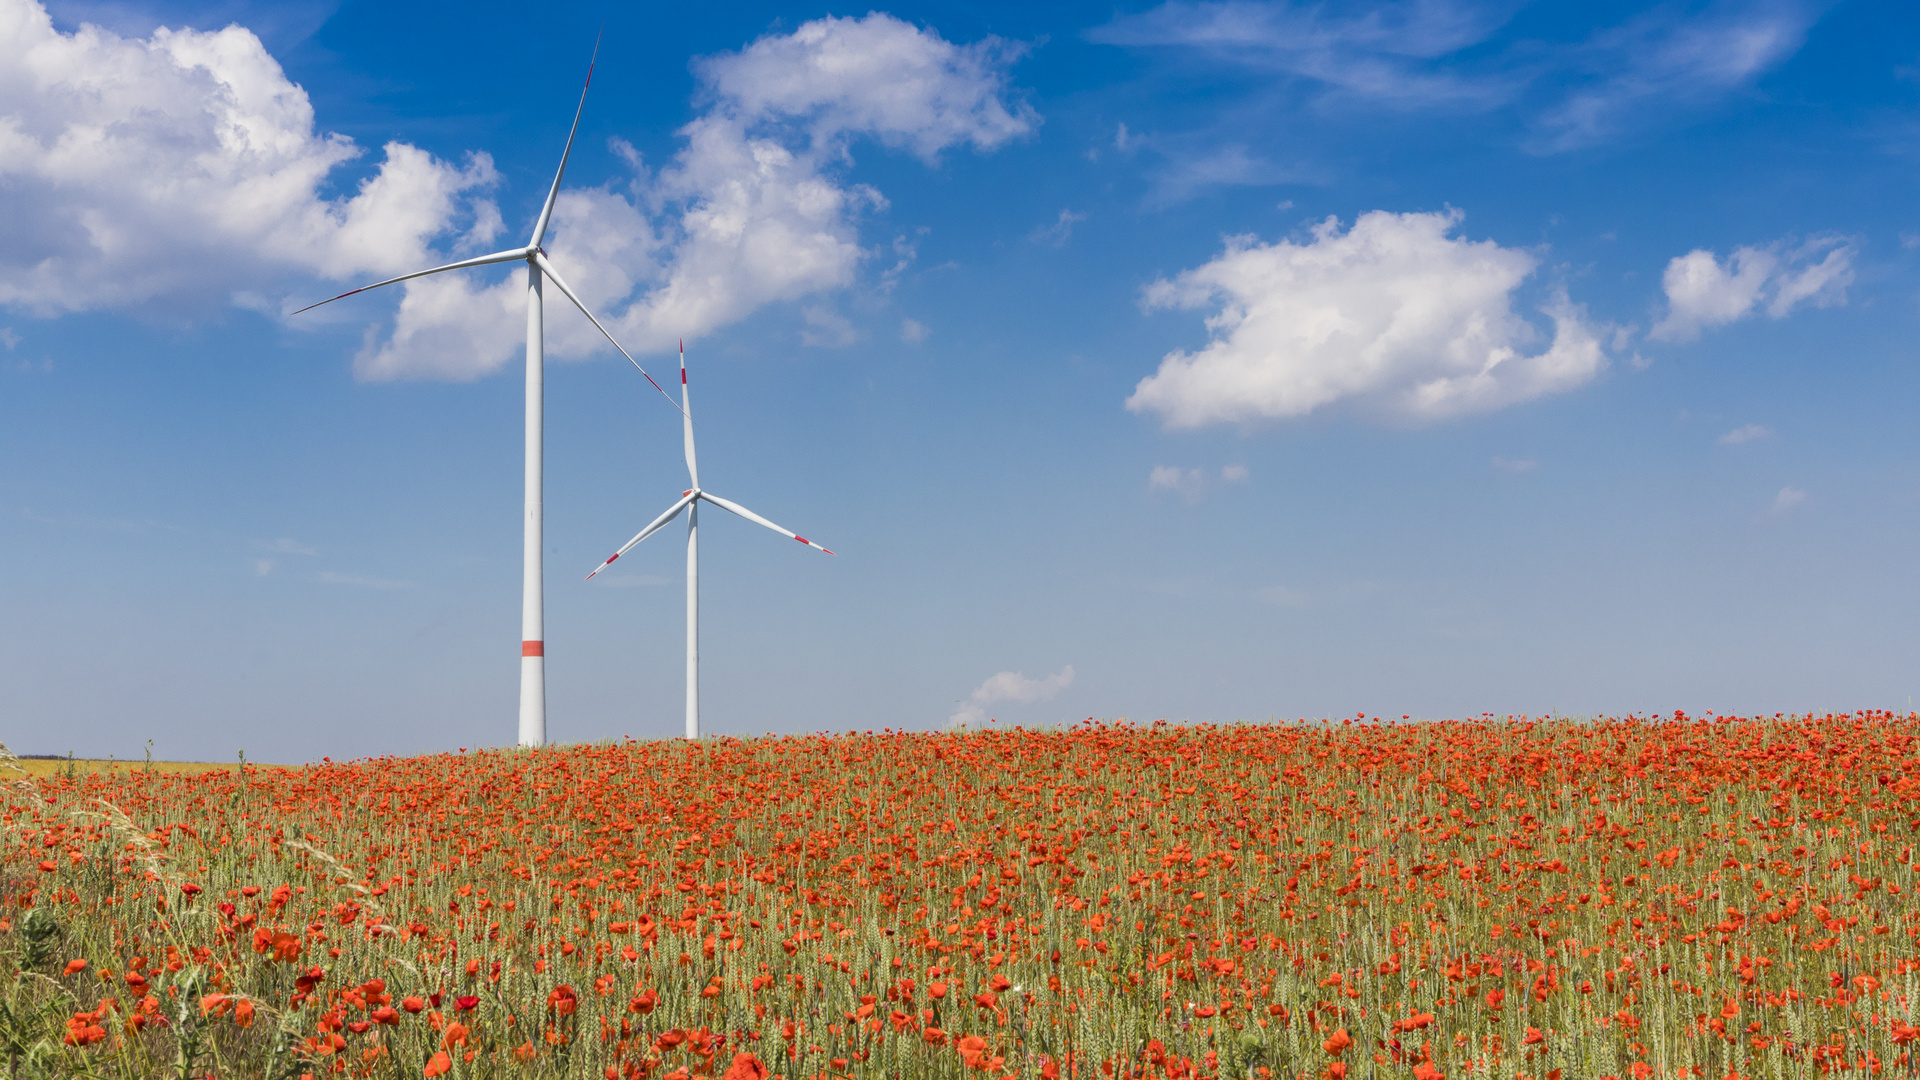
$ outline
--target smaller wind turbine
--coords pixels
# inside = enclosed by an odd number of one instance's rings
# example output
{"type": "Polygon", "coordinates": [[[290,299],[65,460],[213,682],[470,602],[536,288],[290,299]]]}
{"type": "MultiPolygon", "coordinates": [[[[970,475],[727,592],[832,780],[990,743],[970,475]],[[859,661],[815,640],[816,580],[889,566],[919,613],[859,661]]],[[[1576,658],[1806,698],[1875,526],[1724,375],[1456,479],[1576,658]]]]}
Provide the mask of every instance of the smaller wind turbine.
{"type": "Polygon", "coordinates": [[[832,551],[779,526],[738,504],[700,489],[688,392],[683,342],[680,349],[684,451],[691,485],[673,505],[636,535],[587,576],[588,581],[640,542],[665,526],[684,510],[689,520],[687,551],[687,676],[685,734],[690,741],[700,739],[698,700],[698,504],[704,500],[784,536],[831,555],[832,551]]]}

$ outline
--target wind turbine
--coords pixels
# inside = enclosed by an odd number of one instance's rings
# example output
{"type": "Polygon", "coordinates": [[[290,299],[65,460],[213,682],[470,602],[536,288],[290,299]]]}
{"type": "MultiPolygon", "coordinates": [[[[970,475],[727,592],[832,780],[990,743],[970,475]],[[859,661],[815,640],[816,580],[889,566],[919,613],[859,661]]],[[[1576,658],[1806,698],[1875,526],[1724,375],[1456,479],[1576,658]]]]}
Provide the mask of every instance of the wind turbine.
{"type": "Polygon", "coordinates": [[[523,599],[518,743],[533,748],[546,742],[544,668],[543,549],[543,278],[553,283],[672,405],[672,399],[612,336],[556,271],[541,245],[548,230],[594,69],[592,61],[558,170],[528,242],[523,247],[459,261],[360,287],[296,311],[294,315],[371,289],[448,271],[518,261],[527,263],[527,321],[525,383],[525,491],[523,533],[523,599]]]}
{"type": "Polygon", "coordinates": [[[818,544],[781,527],[738,504],[701,489],[697,469],[694,438],[688,394],[683,342],[680,348],[682,398],[679,407],[683,416],[683,444],[691,485],[676,502],[587,576],[588,581],[640,542],[665,526],[684,510],[688,516],[687,567],[686,702],[685,733],[687,740],[700,739],[698,695],[698,504],[704,500],[782,535],[830,555],[835,553],[818,544]]]}

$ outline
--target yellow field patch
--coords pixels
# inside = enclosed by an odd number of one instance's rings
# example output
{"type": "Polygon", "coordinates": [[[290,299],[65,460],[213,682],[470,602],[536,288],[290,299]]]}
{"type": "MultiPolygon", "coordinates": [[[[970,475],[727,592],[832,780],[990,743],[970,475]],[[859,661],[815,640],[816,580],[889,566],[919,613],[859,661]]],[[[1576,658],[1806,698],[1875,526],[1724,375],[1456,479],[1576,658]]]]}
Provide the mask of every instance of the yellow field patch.
{"type": "MultiPolygon", "coordinates": [[[[78,774],[99,774],[103,773],[126,774],[150,769],[159,772],[193,775],[234,770],[236,763],[187,762],[165,761],[81,759],[34,759],[20,759],[19,764],[31,776],[38,778],[65,774],[70,767],[78,774]]],[[[258,767],[267,768],[280,767],[261,763],[258,767]]]]}

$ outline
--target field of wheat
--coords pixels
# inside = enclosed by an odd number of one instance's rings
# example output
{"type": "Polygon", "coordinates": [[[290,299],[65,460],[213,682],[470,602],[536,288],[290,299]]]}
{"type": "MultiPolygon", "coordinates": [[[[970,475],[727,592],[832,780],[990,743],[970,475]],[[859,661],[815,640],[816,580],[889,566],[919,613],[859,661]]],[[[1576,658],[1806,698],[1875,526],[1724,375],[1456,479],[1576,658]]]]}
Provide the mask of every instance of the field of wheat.
{"type": "Polygon", "coordinates": [[[1759,1078],[1911,1072],[1920,957],[1912,846],[1920,809],[1915,717],[1865,713],[1806,717],[1309,723],[1229,726],[1086,724],[1069,730],[857,735],[575,746],[182,775],[143,771],[19,779],[6,788],[0,912],[0,1065],[11,1077],[179,1077],[1032,1078],[1759,1078]]]}

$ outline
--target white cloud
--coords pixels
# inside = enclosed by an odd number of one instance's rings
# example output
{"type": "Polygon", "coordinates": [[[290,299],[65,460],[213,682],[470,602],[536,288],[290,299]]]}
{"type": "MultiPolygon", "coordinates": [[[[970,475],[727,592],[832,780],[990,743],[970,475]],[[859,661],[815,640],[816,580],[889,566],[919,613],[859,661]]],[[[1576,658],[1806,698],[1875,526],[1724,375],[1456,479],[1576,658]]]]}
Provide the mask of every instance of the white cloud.
{"type": "Polygon", "coordinates": [[[1164,158],[1163,164],[1152,171],[1147,204],[1156,208],[1182,202],[1202,189],[1217,186],[1266,186],[1294,182],[1319,182],[1325,179],[1298,168],[1263,160],[1237,141],[1212,146],[1190,137],[1161,140],[1158,147],[1164,158]]]}
{"type": "Polygon", "coordinates": [[[1776,495],[1770,510],[1775,514],[1782,514],[1792,509],[1804,501],[1807,493],[1803,490],[1788,486],[1782,488],[1776,495]]]}
{"type": "Polygon", "coordinates": [[[1772,430],[1759,424],[1748,424],[1721,435],[1716,441],[1722,445],[1739,445],[1752,441],[1769,437],[1774,434],[1772,430]]]}
{"type": "MultiPolygon", "coordinates": [[[[1148,483],[1150,492],[1175,492],[1190,505],[1202,501],[1215,482],[1205,469],[1198,468],[1184,469],[1173,466],[1156,466],[1150,471],[1148,483]]],[[[1245,481],[1251,473],[1246,466],[1237,464],[1224,466],[1217,477],[1220,484],[1233,484],[1245,481]]]]}
{"type": "Polygon", "coordinates": [[[273,570],[276,564],[275,560],[269,559],[258,559],[254,561],[254,571],[257,576],[266,576],[273,570]]]}
{"type": "Polygon", "coordinates": [[[1054,674],[1036,679],[1027,678],[1021,672],[1003,671],[988,678],[965,700],[949,720],[949,726],[956,728],[976,726],[985,720],[987,707],[1001,703],[1032,703],[1052,699],[1074,682],[1075,672],[1070,664],[1054,674]]]}
{"type": "MultiPolygon", "coordinates": [[[[227,303],[277,315],[326,294],[315,278],[357,282],[429,265],[488,244],[506,227],[487,194],[499,181],[489,156],[476,153],[457,166],[397,141],[351,197],[324,197],[338,170],[363,153],[349,138],[316,130],[312,104],[252,33],[236,25],[217,32],[159,30],[140,40],[90,26],[62,34],[36,0],[0,0],[0,224],[12,242],[0,261],[0,305],[42,316],[115,306],[178,319],[227,303]]],[[[868,252],[859,241],[860,216],[886,203],[877,190],[844,179],[853,140],[864,136],[932,162],[950,146],[988,151],[1032,132],[1040,118],[1010,90],[1007,73],[1025,47],[993,38],[963,45],[882,13],[819,20],[696,64],[705,111],[681,130],[681,150],[657,170],[616,140],[633,173],[628,185],[563,191],[546,245],[562,272],[631,349],[659,350],[738,320],[765,304],[798,300],[852,284],[868,252]]],[[[477,378],[516,358],[524,347],[524,271],[448,273],[401,286],[392,324],[369,327],[354,367],[363,379],[477,378]]],[[[548,355],[580,358],[606,349],[595,331],[557,295],[548,295],[548,355]]],[[[302,327],[368,318],[364,300],[301,316],[302,327]]]]}
{"type": "MultiPolygon", "coordinates": [[[[669,164],[653,174],[629,147],[623,153],[634,168],[631,198],[608,189],[567,192],[559,203],[549,247],[560,270],[631,351],[662,351],[726,325],[767,304],[798,300],[851,285],[868,252],[859,243],[859,217],[887,203],[871,186],[847,183],[836,174],[851,162],[850,140],[862,135],[933,162],[944,148],[966,145],[985,152],[1032,132],[1040,118],[1009,92],[1006,71],[1025,48],[993,38],[961,46],[881,12],[858,18],[824,18],[695,65],[708,111],[681,129],[684,145],[669,164]]],[[[389,339],[369,342],[356,365],[364,378],[473,378],[496,369],[520,353],[524,298],[520,275],[487,287],[449,275],[410,284],[389,339]]],[[[547,354],[564,358],[598,354],[606,348],[590,325],[571,311],[558,310],[547,322],[547,354]]],[[[848,331],[811,321],[802,338],[812,344],[846,343],[848,331]]],[[[894,244],[901,262],[881,277],[883,292],[913,259],[914,243],[903,237],[894,244]]]]}
{"type": "Polygon", "coordinates": [[[1205,496],[1206,476],[1199,468],[1187,469],[1171,466],[1156,466],[1150,472],[1148,484],[1150,492],[1178,492],[1188,503],[1197,502],[1205,496]]]}
{"type": "Polygon", "coordinates": [[[900,338],[903,342],[910,344],[918,344],[926,340],[930,333],[929,327],[912,318],[904,318],[901,325],[900,338]]]}
{"type": "Polygon", "coordinates": [[[802,311],[804,326],[800,333],[802,346],[832,348],[843,347],[859,340],[859,332],[846,317],[824,306],[815,305],[806,307],[802,311]]]}
{"type": "Polygon", "coordinates": [[[1063,208],[1054,224],[1038,226],[1029,234],[1029,240],[1035,243],[1056,248],[1062,248],[1070,241],[1074,224],[1086,220],[1086,215],[1073,212],[1063,208]]]}
{"type": "Polygon", "coordinates": [[[428,243],[471,219],[495,212],[481,195],[497,181],[490,159],[478,153],[457,167],[403,142],[388,143],[381,163],[350,198],[322,197],[332,172],[363,154],[349,138],[315,131],[312,104],[250,31],[235,25],[216,32],[159,29],[146,39],[125,38],[95,26],[60,33],[37,0],[0,0],[0,187],[0,227],[10,239],[0,263],[0,304],[43,317],[102,308],[129,308],[173,319],[229,301],[234,293],[282,283],[403,271],[431,258],[428,243]]]}
{"type": "Polygon", "coordinates": [[[0,344],[10,351],[16,347],[23,339],[19,333],[10,327],[0,328],[0,344]]]}
{"type": "Polygon", "coordinates": [[[1618,27],[1601,32],[1565,58],[1566,66],[1591,73],[1588,81],[1540,119],[1543,136],[1538,149],[1553,151],[1572,149],[1602,141],[1629,126],[1658,121],[1684,109],[1699,108],[1745,88],[1798,51],[1821,6],[1787,0],[1731,1],[1690,17],[1675,6],[1658,7],[1618,27]]]}
{"type": "Polygon", "coordinates": [[[912,237],[903,234],[896,236],[892,246],[897,258],[895,264],[880,274],[876,286],[879,292],[886,295],[893,290],[916,259],[920,238],[930,231],[929,227],[921,226],[912,237]]]}
{"type": "Polygon", "coordinates": [[[1006,69],[1026,52],[1026,46],[992,37],[961,47],[889,15],[875,13],[863,18],[825,18],[806,23],[789,35],[767,35],[741,51],[704,60],[695,67],[704,82],[721,100],[723,110],[738,118],[788,120],[809,129],[814,145],[833,144],[846,132],[865,132],[890,146],[907,148],[929,162],[949,146],[967,144],[986,151],[1029,133],[1040,120],[1027,104],[1003,101],[1006,69]]]}
{"type": "Polygon", "coordinates": [[[1440,0],[1411,3],[1359,3],[1336,6],[1238,1],[1195,3],[1175,0],[1142,13],[1121,16],[1088,34],[1093,41],[1120,46],[1197,48],[1248,66],[1313,79],[1344,95],[1412,107],[1457,103],[1488,104],[1511,93],[1511,80],[1465,77],[1424,64],[1485,40],[1507,20],[1509,4],[1456,4],[1440,0]]]}
{"type": "Polygon", "coordinates": [[[1845,290],[1853,281],[1853,246],[1839,237],[1818,237],[1793,247],[1783,241],[1764,247],[1747,246],[1736,249],[1723,264],[1710,250],[1697,249],[1671,260],[1663,274],[1663,287],[1668,303],[1668,315],[1652,328],[1648,336],[1662,340],[1692,340],[1704,329],[1734,322],[1759,310],[1778,320],[1806,302],[1820,308],[1846,304],[1845,290]]]}
{"type": "Polygon", "coordinates": [[[1087,34],[1092,41],[1144,50],[1181,50],[1202,55],[1210,65],[1229,64],[1313,86],[1320,105],[1473,112],[1510,108],[1524,111],[1533,150],[1552,153],[1594,144],[1629,130],[1693,114],[1743,92],[1797,51],[1826,4],[1803,0],[1723,0],[1707,5],[1663,5],[1564,45],[1533,39],[1498,46],[1489,43],[1523,3],[1512,0],[1360,0],[1336,5],[1291,0],[1172,0],[1144,12],[1120,16],[1087,34]]]}
{"type": "Polygon", "coordinates": [[[1372,212],[1362,215],[1346,233],[1332,217],[1313,229],[1311,242],[1261,244],[1253,236],[1231,237],[1219,258],[1144,289],[1145,308],[1216,308],[1205,321],[1212,338],[1199,352],[1172,351],[1126,402],[1132,411],[1158,414],[1170,429],[1296,417],[1341,401],[1395,419],[1421,421],[1485,411],[1583,385],[1607,364],[1599,332],[1564,294],[1556,294],[1543,309],[1556,327],[1550,345],[1530,355],[1523,350],[1540,338],[1537,328],[1511,311],[1512,295],[1538,265],[1528,252],[1452,237],[1462,214],[1372,212]]]}

